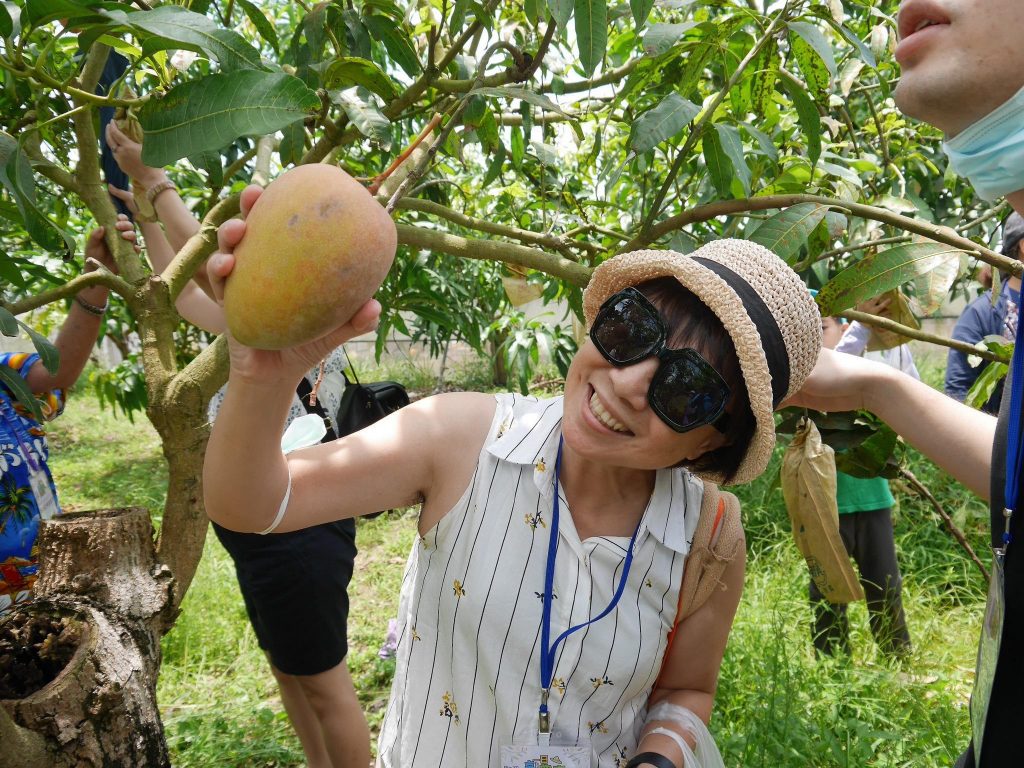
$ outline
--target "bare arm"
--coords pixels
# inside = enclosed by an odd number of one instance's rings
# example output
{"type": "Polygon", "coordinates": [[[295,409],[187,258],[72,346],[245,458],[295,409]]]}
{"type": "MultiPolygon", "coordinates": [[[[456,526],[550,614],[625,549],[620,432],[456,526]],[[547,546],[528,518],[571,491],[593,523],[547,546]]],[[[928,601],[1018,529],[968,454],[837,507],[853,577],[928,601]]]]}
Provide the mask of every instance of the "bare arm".
{"type": "MultiPolygon", "coordinates": [[[[206,278],[205,265],[200,265],[192,280],[187,283],[175,302],[175,306],[183,318],[194,325],[211,333],[220,334],[225,330],[226,324],[223,309],[199,285],[201,274],[203,283],[209,284],[206,278]]],[[[155,222],[139,222],[146,247],[146,254],[155,271],[162,272],[174,257],[175,253],[160,225],[155,222]]]]}
{"type": "MultiPolygon", "coordinates": [[[[26,383],[33,392],[43,392],[55,389],[65,389],[74,384],[87,363],[97,339],[102,317],[85,309],[79,302],[77,298],[94,307],[106,307],[110,290],[100,285],[94,285],[80,291],[72,302],[67,316],[59,331],[54,344],[59,354],[58,370],[52,376],[40,361],[30,369],[26,377],[26,383]]],[[[92,271],[97,267],[88,260],[93,259],[116,273],[116,266],[103,238],[105,228],[99,227],[91,232],[86,243],[84,272],[92,271]]],[[[134,241],[135,234],[129,220],[120,216],[116,226],[125,240],[134,241]]]]}
{"type": "Polygon", "coordinates": [[[264,530],[276,516],[291,477],[291,491],[286,513],[277,531],[284,532],[391,508],[424,503],[420,527],[422,533],[430,529],[455,503],[470,480],[495,407],[493,398],[470,393],[442,395],[421,400],[352,435],[283,456],[280,450],[280,436],[294,388],[243,382],[233,376],[211,435],[204,472],[207,512],[212,519],[230,529],[245,531],[264,530]],[[464,450],[439,453],[438,444],[461,445],[464,450]]]}
{"type": "MultiPolygon", "coordinates": [[[[425,500],[420,523],[424,530],[432,526],[454,504],[469,480],[495,408],[493,397],[468,393],[435,397],[410,405],[360,432],[337,441],[298,451],[285,458],[280,449],[280,438],[296,383],[302,375],[342,342],[375,328],[381,305],[371,299],[347,323],[326,336],[299,347],[275,351],[246,348],[228,336],[231,371],[229,385],[208,446],[204,468],[205,503],[209,517],[228,528],[245,531],[262,531],[274,520],[291,482],[289,501],[280,532],[425,500]],[[438,445],[460,446],[461,450],[438,451],[438,445]]],[[[233,250],[244,234],[245,222],[237,219],[223,224],[218,233],[220,251],[210,258],[209,271],[215,296],[222,297],[224,281],[235,266],[233,250]]],[[[261,192],[254,186],[243,191],[241,205],[245,215],[261,192]]]]}
{"type": "MultiPolygon", "coordinates": [[[[132,140],[116,127],[115,121],[110,121],[107,130],[107,140],[112,149],[118,165],[134,180],[140,184],[147,190],[168,179],[165,170],[146,166],[141,159],[142,145],[132,140]]],[[[200,230],[199,224],[174,188],[158,193],[152,202],[158,217],[165,227],[174,254],[180,251],[189,238],[200,230]]]]}
{"type": "MultiPolygon", "coordinates": [[[[727,566],[721,578],[726,588],[716,590],[703,606],[680,624],[657,687],[650,696],[649,709],[665,701],[688,709],[706,724],[710,721],[720,668],[729,635],[742,592],[745,569],[745,545],[739,545],[737,555],[727,566]]],[[[670,736],[650,731],[655,728],[665,728],[679,732],[693,748],[695,740],[671,720],[656,720],[647,722],[636,753],[651,751],[665,755],[681,766],[684,758],[679,746],[670,736]]]]}
{"type": "Polygon", "coordinates": [[[991,453],[995,432],[996,418],[973,409],[888,366],[825,349],[820,354],[817,365],[799,393],[786,403],[826,411],[867,410],[877,415],[910,444],[982,498],[988,499],[991,468],[991,453]]]}

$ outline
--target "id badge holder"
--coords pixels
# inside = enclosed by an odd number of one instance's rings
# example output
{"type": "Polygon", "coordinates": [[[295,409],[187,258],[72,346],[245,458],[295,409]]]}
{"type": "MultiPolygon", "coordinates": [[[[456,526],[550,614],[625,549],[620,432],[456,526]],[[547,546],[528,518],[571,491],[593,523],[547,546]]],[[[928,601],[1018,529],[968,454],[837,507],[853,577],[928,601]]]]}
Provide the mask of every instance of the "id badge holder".
{"type": "Polygon", "coordinates": [[[590,768],[591,751],[589,747],[577,745],[571,746],[512,745],[501,747],[501,762],[502,768],[542,768],[542,766],[556,766],[560,768],[590,768]]]}
{"type": "Polygon", "coordinates": [[[1002,552],[996,551],[993,561],[988,595],[977,658],[975,685],[970,701],[971,722],[976,763],[980,764],[988,709],[999,653],[1005,611],[1004,594],[1004,558],[1002,552]]]}
{"type": "Polygon", "coordinates": [[[48,520],[60,514],[60,508],[44,471],[29,471],[29,477],[30,485],[38,506],[41,519],[48,520]]]}

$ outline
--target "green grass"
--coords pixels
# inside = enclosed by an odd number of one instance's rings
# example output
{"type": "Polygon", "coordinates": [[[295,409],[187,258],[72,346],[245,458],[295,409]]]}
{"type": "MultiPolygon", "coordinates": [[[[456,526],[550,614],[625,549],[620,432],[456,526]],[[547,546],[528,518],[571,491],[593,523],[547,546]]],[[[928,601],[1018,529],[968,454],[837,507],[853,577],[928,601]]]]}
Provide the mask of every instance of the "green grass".
{"type": "MultiPolygon", "coordinates": [[[[816,661],[810,646],[806,569],[793,544],[774,465],[758,481],[739,489],[750,551],[745,591],[723,666],[712,728],[728,766],[777,768],[878,766],[882,767],[947,768],[964,745],[969,731],[968,703],[985,586],[975,567],[938,523],[930,507],[897,485],[896,535],[904,578],[904,601],[915,650],[902,665],[893,665],[875,652],[863,603],[851,607],[853,659],[816,661]]],[[[286,720],[271,676],[248,623],[229,557],[211,534],[199,569],[175,627],[163,640],[164,657],[158,693],[174,763],[178,766],[302,766],[303,756],[286,720]]],[[[75,509],[139,505],[160,511],[167,476],[156,435],[144,417],[134,424],[103,410],[83,387],[51,430],[52,465],[64,507],[75,509]]],[[[394,513],[358,523],[359,561],[350,591],[350,666],[373,731],[379,727],[394,666],[376,657],[390,618],[395,614],[403,567],[415,533],[415,515],[394,513]]],[[[954,517],[986,561],[987,507],[915,454],[909,466],[954,517]]],[[[423,391],[433,387],[427,368],[374,370],[368,366],[360,375],[367,380],[394,378],[423,391]]],[[[454,385],[486,386],[482,366],[463,366],[446,376],[454,385]]],[[[928,369],[924,378],[933,384],[941,380],[941,371],[928,369]]]]}

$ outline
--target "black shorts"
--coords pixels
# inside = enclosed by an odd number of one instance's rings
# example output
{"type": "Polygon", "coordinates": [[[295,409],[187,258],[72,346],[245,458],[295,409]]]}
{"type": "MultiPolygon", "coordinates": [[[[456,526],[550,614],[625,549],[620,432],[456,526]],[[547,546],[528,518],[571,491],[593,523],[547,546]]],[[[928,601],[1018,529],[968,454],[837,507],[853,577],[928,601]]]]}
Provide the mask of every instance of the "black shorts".
{"type": "Polygon", "coordinates": [[[239,584],[247,612],[261,648],[266,651],[276,668],[289,675],[312,675],[327,671],[341,662],[347,654],[347,617],[349,605],[347,587],[352,575],[356,552],[354,520],[348,519],[290,532],[265,535],[234,532],[213,523],[216,535],[234,561],[239,584]]]}

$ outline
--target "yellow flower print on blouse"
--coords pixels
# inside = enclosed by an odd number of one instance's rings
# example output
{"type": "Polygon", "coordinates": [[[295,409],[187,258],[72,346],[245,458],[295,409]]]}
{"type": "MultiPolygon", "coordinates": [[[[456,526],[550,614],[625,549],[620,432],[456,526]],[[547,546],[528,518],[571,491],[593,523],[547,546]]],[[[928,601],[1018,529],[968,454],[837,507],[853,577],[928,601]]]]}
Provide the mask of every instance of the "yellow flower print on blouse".
{"type": "Polygon", "coordinates": [[[453,587],[454,595],[458,598],[464,597],[466,593],[460,580],[453,580],[453,587]]]}
{"type": "Polygon", "coordinates": [[[443,702],[439,714],[443,717],[447,717],[457,725],[460,725],[460,718],[458,714],[458,707],[454,700],[453,695],[449,692],[445,692],[442,698],[443,702]]]}

